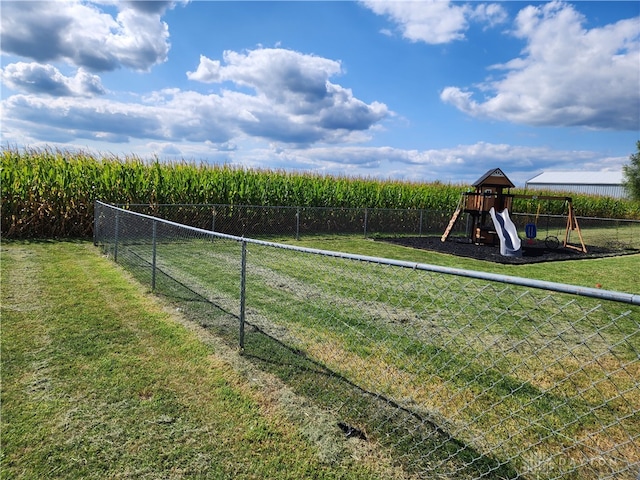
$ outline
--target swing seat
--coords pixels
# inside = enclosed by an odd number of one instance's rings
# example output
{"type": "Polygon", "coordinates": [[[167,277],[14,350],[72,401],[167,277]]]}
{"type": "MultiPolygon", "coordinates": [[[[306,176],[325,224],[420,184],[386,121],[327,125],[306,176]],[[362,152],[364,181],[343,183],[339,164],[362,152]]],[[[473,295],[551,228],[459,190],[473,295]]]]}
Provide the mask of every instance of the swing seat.
{"type": "Polygon", "coordinates": [[[531,240],[537,237],[537,229],[536,225],[532,223],[528,223],[525,227],[525,232],[526,238],[531,240]]]}

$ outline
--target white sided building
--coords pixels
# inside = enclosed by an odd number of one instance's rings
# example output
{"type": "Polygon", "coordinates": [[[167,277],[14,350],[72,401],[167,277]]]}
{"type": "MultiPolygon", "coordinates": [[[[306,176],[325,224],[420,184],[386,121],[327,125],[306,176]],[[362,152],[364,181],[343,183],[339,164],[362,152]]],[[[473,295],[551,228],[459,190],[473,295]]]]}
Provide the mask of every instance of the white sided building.
{"type": "Polygon", "coordinates": [[[526,190],[544,190],[606,196],[614,198],[626,198],[628,195],[623,185],[624,179],[623,171],[551,171],[544,172],[526,181],[525,186],[526,190]]]}

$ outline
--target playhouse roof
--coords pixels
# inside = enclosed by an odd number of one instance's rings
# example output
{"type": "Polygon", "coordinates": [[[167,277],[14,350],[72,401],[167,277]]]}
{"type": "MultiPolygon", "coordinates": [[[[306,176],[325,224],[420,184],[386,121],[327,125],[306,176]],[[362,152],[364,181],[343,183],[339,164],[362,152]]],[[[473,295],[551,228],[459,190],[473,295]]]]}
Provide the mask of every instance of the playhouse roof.
{"type": "Polygon", "coordinates": [[[506,187],[511,188],[516,187],[499,168],[488,170],[482,177],[481,177],[471,185],[475,187],[488,186],[506,187]]]}

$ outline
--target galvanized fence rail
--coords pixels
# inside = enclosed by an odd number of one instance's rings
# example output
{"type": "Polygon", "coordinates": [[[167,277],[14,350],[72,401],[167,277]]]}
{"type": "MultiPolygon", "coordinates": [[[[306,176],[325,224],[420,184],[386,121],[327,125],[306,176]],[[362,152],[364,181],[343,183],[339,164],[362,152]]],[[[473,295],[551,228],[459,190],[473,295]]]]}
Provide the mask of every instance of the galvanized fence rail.
{"type": "Polygon", "coordinates": [[[500,275],[305,248],[220,233],[122,209],[97,202],[95,210],[95,244],[157,292],[175,302],[184,314],[241,348],[246,357],[331,414],[345,435],[385,447],[406,473],[418,478],[637,479],[640,467],[640,292],[615,292],[500,275]]]}

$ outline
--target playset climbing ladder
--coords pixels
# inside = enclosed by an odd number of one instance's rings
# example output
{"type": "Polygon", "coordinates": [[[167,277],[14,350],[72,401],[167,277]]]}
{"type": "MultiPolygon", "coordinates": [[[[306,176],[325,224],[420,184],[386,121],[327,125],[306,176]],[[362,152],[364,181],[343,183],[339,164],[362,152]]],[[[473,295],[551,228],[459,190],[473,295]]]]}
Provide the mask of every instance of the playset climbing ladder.
{"type": "Polygon", "coordinates": [[[445,231],[441,238],[441,242],[445,242],[454,226],[462,210],[463,205],[464,201],[464,196],[461,196],[456,209],[453,214],[445,231]]]}

